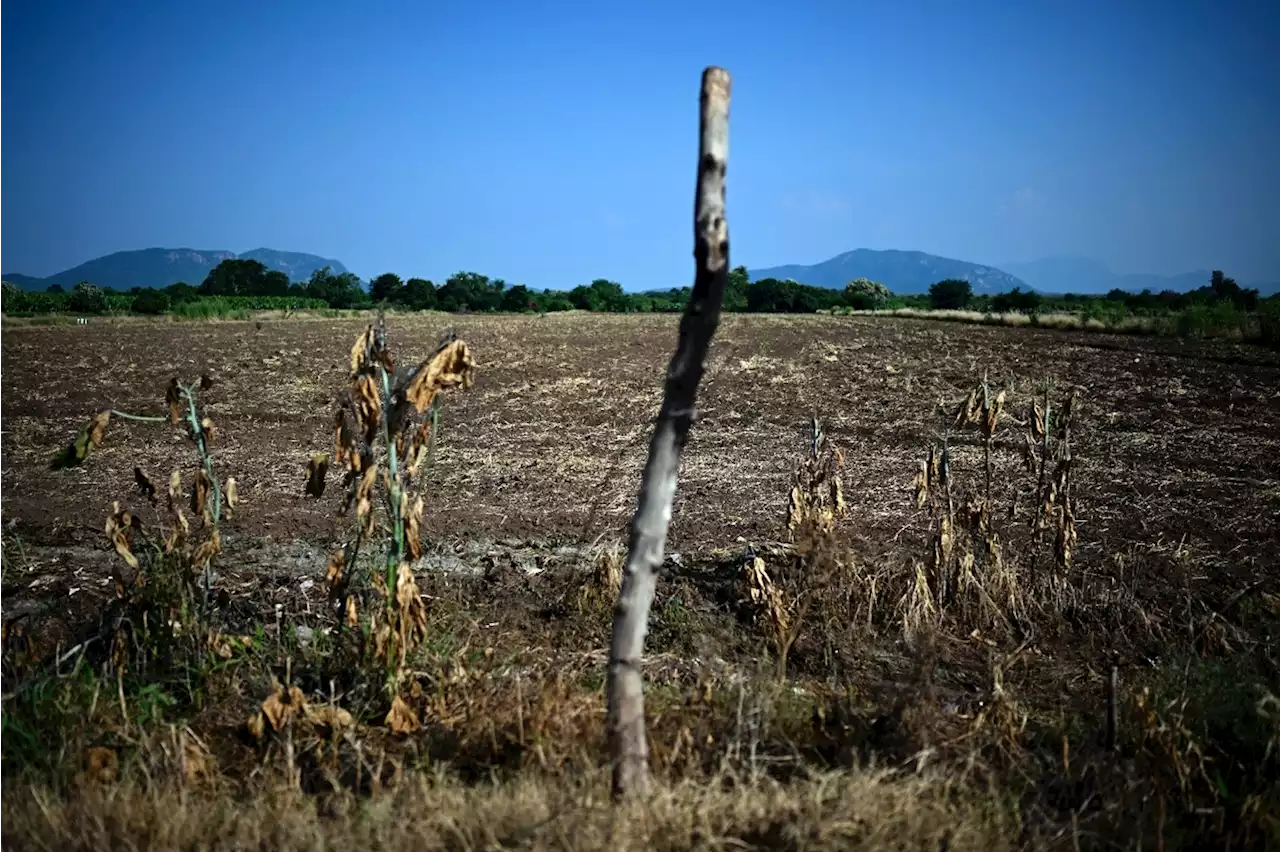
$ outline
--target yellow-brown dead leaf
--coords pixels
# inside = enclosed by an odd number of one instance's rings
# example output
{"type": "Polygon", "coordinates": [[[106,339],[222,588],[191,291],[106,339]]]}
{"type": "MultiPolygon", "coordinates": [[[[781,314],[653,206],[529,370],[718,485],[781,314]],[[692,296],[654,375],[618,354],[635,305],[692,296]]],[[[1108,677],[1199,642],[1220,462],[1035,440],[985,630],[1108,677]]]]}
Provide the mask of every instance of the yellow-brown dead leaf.
{"type": "Polygon", "coordinates": [[[418,369],[406,390],[406,398],[420,414],[426,411],[438,393],[443,389],[453,387],[469,388],[473,382],[476,365],[465,342],[460,340],[454,340],[442,348],[418,369]]]}
{"type": "Polygon", "coordinates": [[[169,413],[169,417],[171,425],[175,425],[180,422],[182,415],[182,397],[178,380],[176,377],[171,379],[166,389],[165,400],[169,413]]]}
{"type": "Polygon", "coordinates": [[[83,776],[88,782],[98,784],[109,784],[114,782],[118,775],[118,756],[115,750],[104,747],[91,747],[86,750],[84,757],[84,771],[83,776]]]}
{"type": "Polygon", "coordinates": [[[282,685],[277,683],[274,690],[263,703],[261,707],[263,713],[274,730],[279,731],[294,718],[299,716],[306,712],[307,702],[301,690],[296,686],[290,686],[286,691],[282,685]]]}
{"type": "Polygon", "coordinates": [[[308,464],[306,472],[305,493],[309,496],[318,498],[322,496],[325,488],[325,480],[329,466],[329,457],[327,453],[318,453],[313,455],[308,464]]]}
{"type": "Polygon", "coordinates": [[[396,734],[410,734],[419,729],[420,724],[416,714],[398,694],[393,700],[391,707],[384,720],[387,727],[396,734]]]}

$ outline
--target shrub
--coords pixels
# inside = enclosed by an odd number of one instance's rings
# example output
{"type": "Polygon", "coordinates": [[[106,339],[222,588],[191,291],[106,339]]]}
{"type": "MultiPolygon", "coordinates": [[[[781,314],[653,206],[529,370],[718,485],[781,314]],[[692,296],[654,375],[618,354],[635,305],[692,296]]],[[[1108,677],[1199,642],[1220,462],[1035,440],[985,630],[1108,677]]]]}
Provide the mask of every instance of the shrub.
{"type": "Polygon", "coordinates": [[[933,309],[964,309],[973,296],[971,282],[958,279],[945,279],[930,286],[929,293],[930,302],[933,309]]]}
{"type": "Polygon", "coordinates": [[[847,306],[857,310],[873,310],[880,309],[886,306],[892,297],[891,291],[884,285],[865,278],[858,278],[846,285],[844,292],[844,301],[847,306]]]}
{"type": "Polygon", "coordinates": [[[1262,304],[1258,312],[1258,335],[1260,342],[1272,348],[1280,349],[1280,297],[1273,297],[1262,304]]]}
{"type": "Polygon", "coordinates": [[[105,313],[108,308],[108,301],[105,292],[100,288],[87,282],[81,282],[73,289],[67,306],[71,311],[79,313],[105,313]]]}
{"type": "Polygon", "coordinates": [[[1222,302],[1212,305],[1192,305],[1181,313],[1177,322],[1177,335],[1195,339],[1208,337],[1229,336],[1246,331],[1247,318],[1229,302],[1222,302]]]}
{"type": "Polygon", "coordinates": [[[23,298],[24,294],[17,286],[9,282],[3,282],[0,286],[0,309],[6,312],[11,312],[22,309],[24,300],[23,298]]]}
{"type": "Polygon", "coordinates": [[[151,289],[144,289],[133,299],[130,310],[134,313],[148,315],[161,315],[169,309],[170,301],[168,294],[162,291],[151,289]]]}
{"type": "Polygon", "coordinates": [[[1022,291],[1020,287],[1016,287],[1007,293],[1001,293],[990,300],[990,308],[997,313],[1008,313],[1016,311],[1031,314],[1039,310],[1043,301],[1042,296],[1034,291],[1022,291]]]}

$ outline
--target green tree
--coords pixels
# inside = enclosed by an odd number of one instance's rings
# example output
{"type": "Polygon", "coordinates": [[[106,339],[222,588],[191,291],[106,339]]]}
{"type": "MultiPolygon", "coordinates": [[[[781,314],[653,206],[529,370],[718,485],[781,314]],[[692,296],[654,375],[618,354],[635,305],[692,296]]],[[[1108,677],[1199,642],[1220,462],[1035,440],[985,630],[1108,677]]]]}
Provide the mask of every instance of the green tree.
{"type": "Polygon", "coordinates": [[[1229,302],[1242,310],[1250,311],[1257,310],[1259,299],[1259,292],[1255,289],[1245,289],[1240,287],[1234,279],[1226,276],[1219,270],[1214,270],[1211,275],[1210,287],[1214,299],[1218,301],[1229,302]]]}
{"type": "Polygon", "coordinates": [[[886,286],[878,282],[874,282],[866,278],[857,278],[845,286],[843,297],[844,303],[856,310],[873,310],[882,308],[887,305],[892,295],[886,286]]]}
{"type": "Polygon", "coordinates": [[[746,266],[738,266],[729,271],[723,305],[723,310],[730,312],[739,312],[746,311],[748,307],[747,291],[750,284],[749,274],[746,266]]]}
{"type": "Polygon", "coordinates": [[[291,283],[287,275],[279,270],[267,270],[258,284],[260,291],[248,295],[275,296],[288,296],[291,283]]]}
{"type": "Polygon", "coordinates": [[[437,289],[431,281],[418,278],[412,278],[405,282],[400,295],[401,303],[413,310],[430,310],[437,307],[437,289]]]}
{"type": "Polygon", "coordinates": [[[524,312],[533,308],[533,301],[529,289],[522,283],[505,290],[502,296],[501,309],[508,312],[524,312]]]}
{"type": "Polygon", "coordinates": [[[55,294],[61,294],[65,292],[64,288],[59,283],[55,283],[47,287],[45,291],[46,293],[55,294]]]}
{"type": "Polygon", "coordinates": [[[964,309],[973,296],[971,283],[967,280],[957,279],[946,279],[930,285],[929,292],[930,305],[934,309],[964,309]]]}
{"type": "Polygon", "coordinates": [[[1042,297],[1034,291],[1022,291],[1019,286],[1008,292],[996,295],[991,301],[991,310],[997,313],[1008,313],[1017,311],[1028,313],[1033,313],[1038,310],[1042,302],[1042,297]]]}
{"type": "Polygon", "coordinates": [[[335,309],[347,309],[368,301],[368,296],[364,291],[359,278],[352,273],[346,272],[335,275],[327,265],[313,272],[307,287],[307,297],[322,299],[335,309]]]}
{"type": "Polygon", "coordinates": [[[398,302],[403,293],[404,286],[400,277],[394,273],[388,272],[378,276],[370,282],[369,291],[370,297],[374,303],[398,302]]]}
{"type": "Polygon", "coordinates": [[[68,307],[71,311],[79,313],[105,313],[108,308],[106,293],[100,288],[87,282],[82,281],[75,286],[71,293],[68,303],[68,307]]]}
{"type": "Polygon", "coordinates": [[[149,315],[157,315],[162,314],[170,308],[170,297],[165,291],[153,289],[143,289],[134,299],[131,305],[131,309],[133,313],[149,315]]]}
{"type": "Polygon", "coordinates": [[[5,281],[0,284],[0,310],[9,311],[19,310],[25,299],[25,293],[18,287],[11,282],[5,281]]]}
{"type": "Polygon", "coordinates": [[[794,312],[797,299],[799,286],[795,281],[767,278],[752,283],[747,290],[748,310],[752,312],[779,313],[794,312]]]}
{"type": "Polygon", "coordinates": [[[541,291],[533,294],[534,309],[542,313],[567,311],[575,309],[573,302],[568,298],[568,294],[562,291],[541,291]]]}
{"type": "Polygon", "coordinates": [[[450,277],[438,290],[437,297],[439,308],[448,311],[495,311],[500,307],[501,292],[491,285],[487,276],[472,272],[459,272],[450,277]]]}
{"type": "Polygon", "coordinates": [[[199,288],[200,295],[227,296],[242,296],[265,295],[267,267],[259,261],[250,259],[228,258],[221,262],[209,272],[199,288]]]}
{"type": "Polygon", "coordinates": [[[620,284],[604,279],[596,279],[589,286],[583,285],[574,288],[569,294],[569,298],[576,308],[582,310],[606,312],[624,312],[627,308],[627,298],[620,284]]]}
{"type": "Polygon", "coordinates": [[[197,289],[184,282],[177,282],[165,288],[165,292],[169,298],[171,304],[177,304],[194,300],[198,295],[197,289]]]}

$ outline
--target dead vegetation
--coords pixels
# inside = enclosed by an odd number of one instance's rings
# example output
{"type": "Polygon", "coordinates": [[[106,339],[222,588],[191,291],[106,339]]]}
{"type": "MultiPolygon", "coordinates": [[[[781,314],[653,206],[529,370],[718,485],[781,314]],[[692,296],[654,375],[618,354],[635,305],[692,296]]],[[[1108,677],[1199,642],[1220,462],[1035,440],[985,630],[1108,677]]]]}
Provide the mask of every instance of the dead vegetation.
{"type": "MultiPolygon", "coordinates": [[[[539,519],[569,492],[609,507],[615,498],[583,483],[637,472],[637,435],[657,400],[625,421],[636,387],[595,379],[566,343],[584,337],[602,371],[626,362],[654,319],[595,317],[548,333],[536,318],[479,320],[463,335],[486,362],[474,384],[434,417],[406,397],[405,423],[395,417],[398,381],[366,328],[318,322],[315,338],[340,337],[316,363],[325,391],[291,398],[285,365],[221,371],[218,386],[198,391],[198,428],[142,424],[112,416],[78,466],[49,474],[48,458],[108,395],[45,397],[47,363],[5,373],[5,509],[4,592],[4,839],[20,846],[294,848],[360,843],[448,848],[788,848],[1221,848],[1265,848],[1280,836],[1280,738],[1275,644],[1280,607],[1267,528],[1276,507],[1274,370],[1167,360],[1137,374],[1152,352],[1089,352],[1085,368],[983,346],[988,329],[955,327],[967,356],[948,374],[903,344],[919,331],[897,331],[873,344],[811,320],[734,319],[707,373],[706,415],[689,445],[672,551],[653,608],[645,674],[654,795],[617,811],[607,801],[603,688],[608,618],[622,568],[615,523],[565,514],[534,541],[519,521],[497,540],[486,511],[539,519]],[[104,495],[85,550],[24,508],[30,502],[56,517],[62,492],[94,492],[104,495]],[[252,419],[254,388],[267,381],[299,412],[286,442],[252,419]],[[256,543],[282,527],[315,542],[293,569],[280,543],[254,557],[256,543]],[[516,475],[551,437],[578,444],[537,475],[516,475]],[[303,398],[327,407],[344,378],[343,422],[300,410],[303,398]],[[551,353],[544,378],[514,369],[532,345],[551,353]],[[391,500],[390,457],[422,460],[391,500]],[[208,452],[167,487],[162,472],[188,464],[197,434],[208,452]],[[220,544],[206,596],[204,556],[216,528],[220,544]],[[416,589],[406,610],[394,593],[409,575],[416,589]],[[1210,380],[1239,383],[1219,403],[1210,380]],[[286,498],[262,484],[277,469],[286,498]],[[333,458],[304,467],[332,440],[333,458]],[[353,371],[346,343],[364,340],[353,371]],[[796,392],[822,422],[795,411],[796,392]],[[595,546],[558,556],[566,541],[595,546]],[[583,433],[560,416],[589,419],[583,433]]],[[[405,364],[438,358],[435,332],[393,317],[405,364]]],[[[159,408],[169,375],[114,403],[159,408]]],[[[653,367],[672,329],[654,326],[653,367]]],[[[277,339],[269,351],[321,348],[277,339]]],[[[5,355],[28,344],[6,335],[5,355]]]]}

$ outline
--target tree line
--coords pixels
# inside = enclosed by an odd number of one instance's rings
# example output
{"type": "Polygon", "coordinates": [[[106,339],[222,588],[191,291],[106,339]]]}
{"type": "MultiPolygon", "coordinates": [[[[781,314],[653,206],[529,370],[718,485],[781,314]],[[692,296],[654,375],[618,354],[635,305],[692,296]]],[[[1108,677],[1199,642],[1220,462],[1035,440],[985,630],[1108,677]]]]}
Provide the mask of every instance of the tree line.
{"type": "MultiPolygon", "coordinates": [[[[161,289],[138,288],[122,293],[83,282],[68,292],[55,283],[43,293],[26,293],[6,283],[2,307],[9,314],[130,312],[144,314],[219,312],[213,308],[249,310],[357,309],[377,306],[412,311],[545,313],[572,310],[624,313],[680,312],[688,300],[690,287],[629,293],[617,282],[602,278],[567,290],[537,290],[474,272],[458,272],[440,284],[416,276],[406,280],[394,273],[379,274],[366,284],[352,272],[335,273],[328,267],[314,271],[306,282],[291,282],[285,273],[269,269],[258,260],[230,258],[216,265],[198,285],[180,282],[161,289]]],[[[1033,315],[1046,310],[1075,311],[1108,316],[1119,313],[1145,315],[1180,312],[1203,306],[1224,306],[1247,313],[1258,309],[1261,300],[1257,290],[1241,288],[1233,279],[1216,270],[1207,285],[1187,293],[1145,291],[1135,294],[1117,290],[1102,296],[1065,295],[1052,297],[1019,288],[995,295],[975,294],[969,281],[951,278],[934,283],[924,295],[895,295],[885,285],[859,277],[841,289],[810,286],[795,281],[769,278],[751,282],[744,266],[731,270],[724,302],[725,311],[756,313],[808,313],[837,310],[878,310],[894,308],[952,309],[999,313],[1019,312],[1033,315]]]]}

